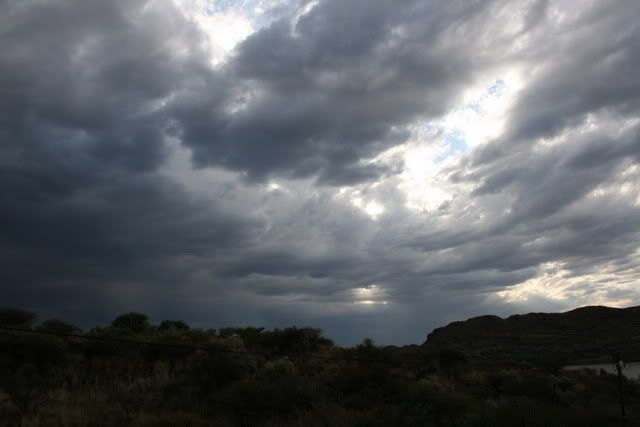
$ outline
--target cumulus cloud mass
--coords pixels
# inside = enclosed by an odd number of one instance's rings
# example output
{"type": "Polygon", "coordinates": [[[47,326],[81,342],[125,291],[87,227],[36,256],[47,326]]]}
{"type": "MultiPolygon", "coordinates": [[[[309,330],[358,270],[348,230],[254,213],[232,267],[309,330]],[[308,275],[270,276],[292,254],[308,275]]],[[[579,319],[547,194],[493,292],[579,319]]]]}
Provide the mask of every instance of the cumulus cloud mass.
{"type": "Polygon", "coordinates": [[[0,0],[0,258],[1,305],[20,306],[88,325],[106,321],[124,311],[144,311],[154,319],[180,318],[197,326],[260,325],[270,327],[294,325],[320,327],[339,343],[353,343],[368,335],[383,343],[421,342],[432,327],[478,314],[561,310],[589,304],[636,305],[640,299],[640,9],[638,0],[395,1],[389,0],[0,0]]]}

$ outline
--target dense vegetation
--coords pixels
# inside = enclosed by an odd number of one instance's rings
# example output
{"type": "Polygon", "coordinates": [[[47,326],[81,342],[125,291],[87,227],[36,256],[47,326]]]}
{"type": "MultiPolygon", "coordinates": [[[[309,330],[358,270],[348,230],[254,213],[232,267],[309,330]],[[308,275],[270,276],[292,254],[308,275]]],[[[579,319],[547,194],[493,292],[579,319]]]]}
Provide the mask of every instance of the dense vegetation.
{"type": "Polygon", "coordinates": [[[626,420],[620,416],[617,377],[593,372],[564,372],[553,357],[535,362],[514,360],[497,364],[470,360],[462,351],[415,346],[378,348],[369,338],[353,348],[339,348],[313,328],[262,329],[258,328],[193,329],[182,321],[165,321],[152,326],[144,314],[130,313],[118,317],[108,326],[85,331],[58,319],[38,323],[34,314],[16,309],[0,309],[0,326],[69,335],[38,334],[0,330],[0,426],[9,426],[445,426],[611,426],[634,425],[640,402],[640,383],[625,379],[622,384],[629,414],[626,420]],[[95,338],[111,338],[197,347],[201,349],[113,342],[72,337],[77,334],[95,338]],[[323,356],[309,359],[303,355],[323,356]]]}

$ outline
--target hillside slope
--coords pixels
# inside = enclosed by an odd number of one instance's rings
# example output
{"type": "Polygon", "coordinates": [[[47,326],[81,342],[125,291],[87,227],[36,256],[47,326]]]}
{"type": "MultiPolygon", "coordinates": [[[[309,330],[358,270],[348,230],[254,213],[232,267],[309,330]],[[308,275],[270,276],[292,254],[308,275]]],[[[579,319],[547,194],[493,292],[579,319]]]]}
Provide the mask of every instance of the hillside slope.
{"type": "Polygon", "coordinates": [[[428,347],[450,348],[463,351],[473,357],[481,359],[526,358],[542,357],[553,353],[565,355],[568,359],[575,362],[586,361],[610,360],[612,354],[619,352],[626,360],[640,360],[640,306],[620,309],[601,306],[588,306],[562,313],[532,313],[521,315],[514,315],[504,319],[497,316],[481,316],[462,321],[456,321],[444,327],[438,328],[429,334],[423,346],[428,347]]]}

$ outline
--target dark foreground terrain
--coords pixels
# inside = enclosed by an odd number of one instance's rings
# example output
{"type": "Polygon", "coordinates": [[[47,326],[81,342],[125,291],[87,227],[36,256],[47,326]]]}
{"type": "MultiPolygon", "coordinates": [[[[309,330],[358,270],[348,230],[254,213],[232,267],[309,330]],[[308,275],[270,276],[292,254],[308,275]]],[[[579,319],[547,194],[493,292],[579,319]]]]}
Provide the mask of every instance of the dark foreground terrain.
{"type": "Polygon", "coordinates": [[[624,351],[625,342],[632,344],[640,316],[638,308],[619,311],[602,308],[592,308],[556,315],[529,315],[505,319],[486,317],[455,323],[433,332],[423,346],[379,347],[367,339],[353,348],[339,348],[313,328],[292,328],[269,330],[259,328],[193,329],[181,321],[165,321],[152,326],[144,315],[131,313],[116,318],[109,326],[83,331],[60,320],[37,321],[35,314],[15,309],[0,309],[0,426],[464,426],[614,426],[640,425],[640,382],[593,371],[566,372],[561,369],[573,356],[590,354],[611,362],[605,351],[624,351]],[[621,416],[620,390],[624,398],[626,417],[621,416]],[[609,331],[626,330],[613,337],[609,331]]]}

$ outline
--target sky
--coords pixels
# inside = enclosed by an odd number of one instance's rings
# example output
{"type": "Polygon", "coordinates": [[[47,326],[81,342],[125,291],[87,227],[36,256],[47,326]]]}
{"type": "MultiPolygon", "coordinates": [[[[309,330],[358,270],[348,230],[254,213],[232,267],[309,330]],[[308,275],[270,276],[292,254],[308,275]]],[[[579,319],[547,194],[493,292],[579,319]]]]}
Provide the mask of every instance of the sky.
{"type": "Polygon", "coordinates": [[[433,328],[481,314],[505,315],[534,311],[562,311],[585,305],[633,306],[640,303],[640,8],[638,0],[459,0],[445,1],[414,0],[0,0],[0,305],[21,307],[86,326],[105,323],[129,310],[147,313],[153,321],[179,318],[197,327],[313,325],[340,344],[353,345],[367,336],[382,344],[421,343],[433,328]]]}

